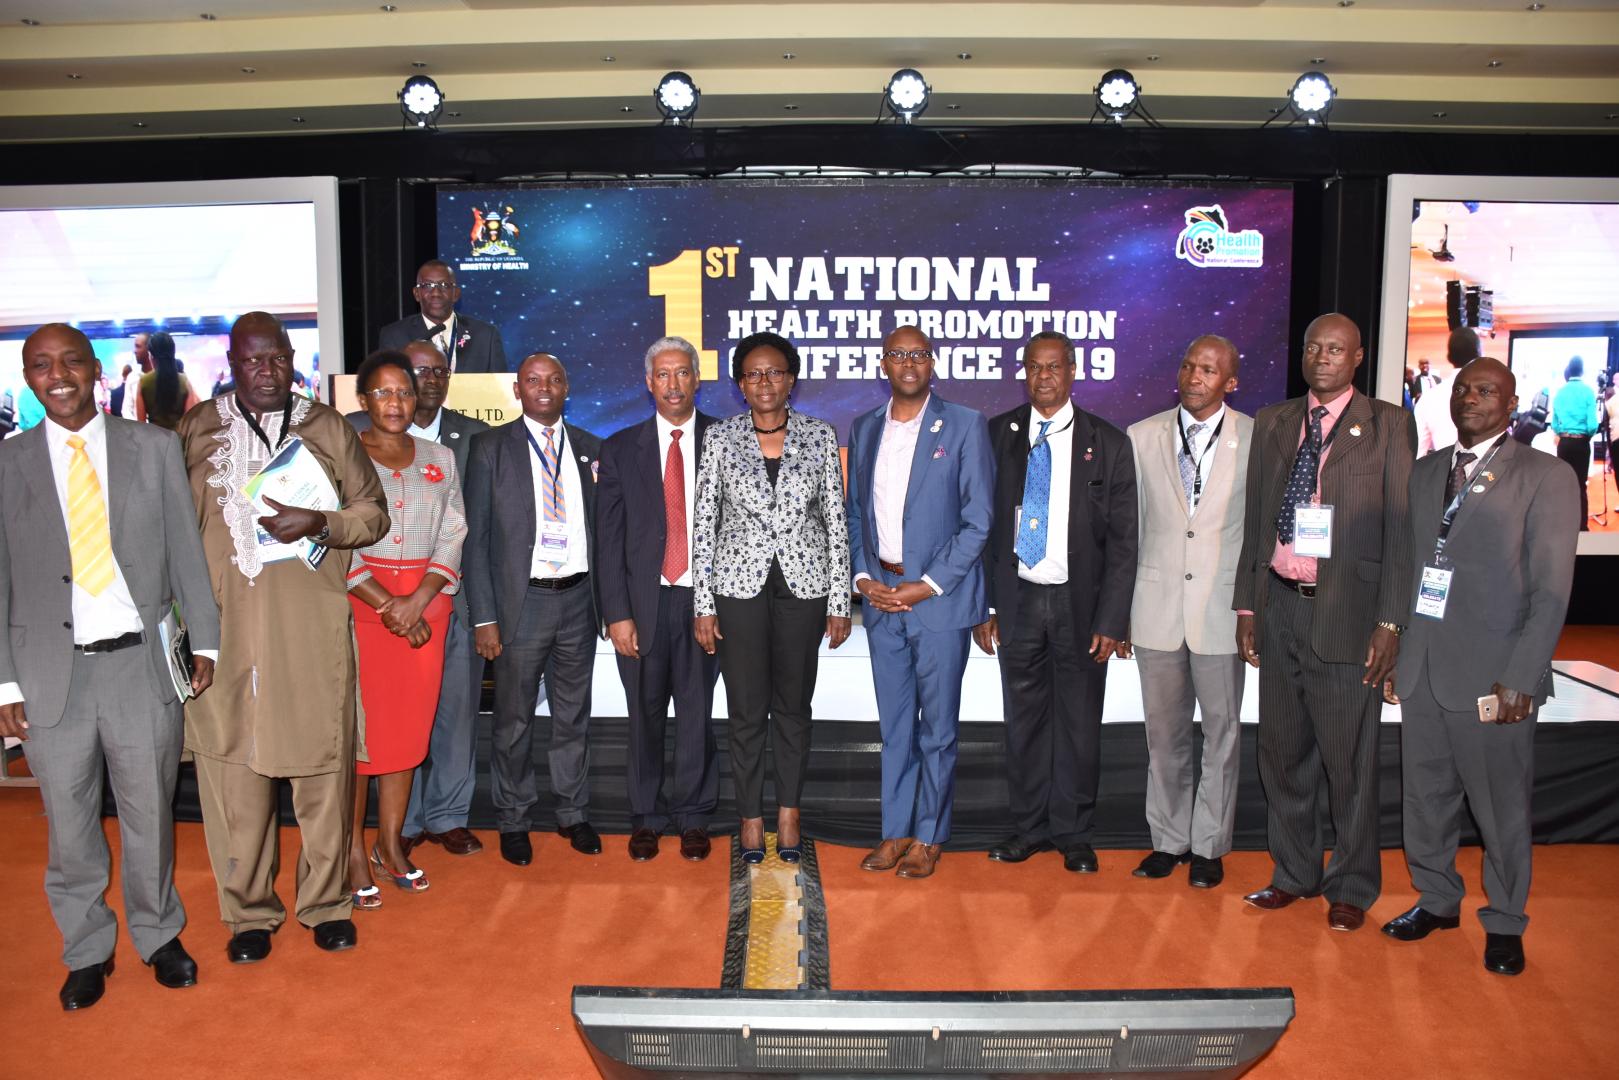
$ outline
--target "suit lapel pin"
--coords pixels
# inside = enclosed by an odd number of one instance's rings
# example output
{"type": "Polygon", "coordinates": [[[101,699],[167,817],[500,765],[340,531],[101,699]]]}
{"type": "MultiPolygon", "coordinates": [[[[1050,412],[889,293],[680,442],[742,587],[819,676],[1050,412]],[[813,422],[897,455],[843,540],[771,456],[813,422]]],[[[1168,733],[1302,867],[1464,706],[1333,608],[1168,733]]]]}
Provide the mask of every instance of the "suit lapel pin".
{"type": "Polygon", "coordinates": [[[1362,429],[1358,424],[1354,424],[1349,429],[1349,434],[1353,437],[1359,437],[1362,433],[1362,429]]]}
{"type": "Polygon", "coordinates": [[[449,437],[453,439],[457,439],[461,436],[459,432],[450,432],[449,437]]]}
{"type": "Polygon", "coordinates": [[[1492,472],[1487,471],[1482,474],[1484,482],[1493,482],[1495,478],[1492,472]]]}
{"type": "Polygon", "coordinates": [[[1228,448],[1234,450],[1238,448],[1238,442],[1234,439],[1230,439],[1227,443],[1228,448]]]}
{"type": "Polygon", "coordinates": [[[1484,484],[1480,483],[1473,486],[1472,491],[1475,493],[1483,493],[1486,489],[1484,484]]]}
{"type": "Polygon", "coordinates": [[[1016,432],[1020,430],[1019,425],[1015,422],[1011,422],[1009,426],[1011,431],[1016,432]]]}
{"type": "Polygon", "coordinates": [[[930,433],[938,433],[942,428],[943,424],[942,419],[935,419],[935,420],[930,429],[930,433]]]}
{"type": "Polygon", "coordinates": [[[1093,448],[1087,446],[1084,456],[1084,460],[1088,462],[1092,460],[1093,456],[1093,448]]]}

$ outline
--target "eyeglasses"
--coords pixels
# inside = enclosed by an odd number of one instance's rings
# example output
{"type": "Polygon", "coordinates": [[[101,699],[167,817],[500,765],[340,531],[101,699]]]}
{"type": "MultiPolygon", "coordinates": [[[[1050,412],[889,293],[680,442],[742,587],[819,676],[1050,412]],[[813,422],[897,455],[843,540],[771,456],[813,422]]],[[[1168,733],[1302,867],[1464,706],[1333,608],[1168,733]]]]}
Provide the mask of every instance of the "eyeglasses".
{"type": "Polygon", "coordinates": [[[397,399],[403,401],[414,400],[417,396],[417,392],[412,389],[379,388],[363,392],[363,393],[379,403],[397,399]]]}
{"type": "Polygon", "coordinates": [[[448,282],[434,281],[430,282],[416,281],[415,288],[425,291],[432,292],[447,292],[457,287],[454,282],[448,282]]]}
{"type": "Polygon", "coordinates": [[[418,379],[437,378],[448,379],[452,371],[447,367],[423,366],[425,367],[415,367],[413,371],[418,379]]]}
{"type": "Polygon", "coordinates": [[[773,383],[781,382],[789,374],[788,370],[769,368],[743,372],[739,381],[755,385],[761,382],[766,381],[773,383]]]}
{"type": "Polygon", "coordinates": [[[884,352],[884,358],[897,364],[923,365],[932,363],[934,359],[934,353],[929,349],[919,349],[909,351],[895,349],[884,352]]]}

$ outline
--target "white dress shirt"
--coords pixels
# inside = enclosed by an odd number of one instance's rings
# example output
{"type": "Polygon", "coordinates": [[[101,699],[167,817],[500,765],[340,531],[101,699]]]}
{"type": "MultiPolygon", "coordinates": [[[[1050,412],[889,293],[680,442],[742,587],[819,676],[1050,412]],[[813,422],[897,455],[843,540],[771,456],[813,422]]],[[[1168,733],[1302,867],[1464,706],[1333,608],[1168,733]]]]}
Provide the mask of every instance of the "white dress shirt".
{"type": "Polygon", "coordinates": [[[678,579],[672,581],[660,575],[660,584],[684,587],[692,587],[691,563],[697,459],[695,411],[682,425],[673,425],[660,414],[655,414],[658,437],[660,466],[657,479],[661,489],[667,465],[670,448],[675,444],[671,434],[678,429],[681,433],[680,445],[683,468],[683,481],[686,536],[687,566],[678,579]]]}
{"type": "Polygon", "coordinates": [[[1484,460],[1501,441],[1507,437],[1507,432],[1503,431],[1495,437],[1480,443],[1470,448],[1464,448],[1458,441],[1453,451],[1451,466],[1452,472],[1455,467],[1457,457],[1463,453],[1469,453],[1474,455],[1474,460],[1468,463],[1464,468],[1467,480],[1471,481],[1484,460]]]}
{"type": "MultiPolygon", "coordinates": [[[[566,558],[559,569],[553,570],[540,542],[543,517],[545,469],[534,449],[530,448],[532,478],[536,518],[536,530],[530,578],[564,578],[589,571],[588,544],[582,481],[579,470],[578,450],[564,439],[564,425],[560,420],[549,429],[552,433],[552,445],[559,449],[559,472],[563,489],[566,518],[567,550],[566,558]]],[[[543,451],[546,447],[546,426],[524,415],[523,421],[537,446],[543,451]]]]}
{"type": "MultiPolygon", "coordinates": [[[[454,309],[444,323],[445,329],[431,339],[440,352],[444,354],[450,366],[452,373],[456,370],[458,357],[452,354],[449,345],[455,339],[457,318],[454,309]]],[[[424,319],[428,324],[429,329],[434,323],[424,315],[424,319]]]]}
{"type": "Polygon", "coordinates": [[[131,420],[137,420],[136,403],[139,397],[139,385],[141,377],[145,373],[137,363],[124,380],[124,396],[122,400],[120,413],[123,418],[131,420]]]}
{"type": "MultiPolygon", "coordinates": [[[[872,508],[876,526],[878,559],[898,566],[904,563],[904,518],[909,481],[929,397],[910,421],[895,421],[892,415],[893,398],[884,409],[884,425],[875,462],[872,496],[872,508]]],[[[924,581],[939,596],[943,592],[931,578],[923,573],[918,579],[924,581]]],[[[866,571],[855,575],[854,582],[873,576],[866,571]]],[[[920,567],[907,567],[907,573],[917,573],[920,567]]]]}
{"type": "MultiPolygon", "coordinates": [[[[1017,567],[1018,578],[1042,585],[1061,585],[1068,581],[1068,555],[1070,495],[1072,469],[1074,409],[1072,402],[1068,400],[1050,419],[1047,436],[1052,456],[1052,472],[1047,514],[1047,549],[1044,557],[1032,567],[1026,566],[1019,559],[1017,567]]],[[[1038,438],[1041,422],[1047,419],[1031,407],[1028,437],[1031,451],[1038,438]]]]}
{"type": "Polygon", "coordinates": [[[415,437],[434,442],[441,442],[440,434],[442,425],[443,408],[441,407],[435,414],[433,421],[425,427],[419,426],[413,422],[408,429],[408,434],[415,437]]]}
{"type": "MultiPolygon", "coordinates": [[[[71,605],[74,644],[83,645],[143,630],[143,624],[116,556],[113,560],[114,581],[98,596],[92,596],[75,581],[71,586],[71,605]]],[[[69,469],[73,451],[66,440],[77,433],[85,440],[85,449],[100,486],[102,501],[110,522],[107,474],[106,420],[99,410],[86,425],[76,433],[63,428],[47,415],[43,423],[54,482],[66,530],[68,518],[67,490],[69,469]]],[[[17,682],[0,684],[0,706],[25,700],[17,682]]],[[[197,650],[196,655],[217,660],[217,650],[197,650]]]]}
{"type": "MultiPolygon", "coordinates": [[[[1179,431],[1186,432],[1193,462],[1197,467],[1202,489],[1207,489],[1215,458],[1218,452],[1218,442],[1210,442],[1226,416],[1223,402],[1216,412],[1200,422],[1182,407],[1178,411],[1179,431]],[[1200,423],[1205,426],[1195,435],[1190,434],[1192,426],[1200,423]]],[[[1179,476],[1179,460],[1183,450],[1178,432],[1173,446],[1177,457],[1177,476],[1179,476]]],[[[1196,511],[1196,496],[1189,507],[1192,516],[1196,511]]]]}

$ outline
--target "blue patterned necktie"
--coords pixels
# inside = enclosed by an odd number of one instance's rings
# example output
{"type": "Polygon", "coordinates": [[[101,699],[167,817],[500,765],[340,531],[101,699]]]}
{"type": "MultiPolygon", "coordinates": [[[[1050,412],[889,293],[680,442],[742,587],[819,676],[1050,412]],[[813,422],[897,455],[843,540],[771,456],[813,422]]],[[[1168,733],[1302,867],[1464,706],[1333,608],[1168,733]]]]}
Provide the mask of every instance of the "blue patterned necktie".
{"type": "Polygon", "coordinates": [[[1296,507],[1301,503],[1308,503],[1313,499],[1317,484],[1318,471],[1323,439],[1323,419],[1328,411],[1327,407],[1318,405],[1311,410],[1307,436],[1298,449],[1282,500],[1282,505],[1277,518],[1277,534],[1280,544],[1293,543],[1296,507]]]}
{"type": "Polygon", "coordinates": [[[1052,457],[1050,445],[1046,438],[1047,432],[1053,420],[1040,421],[1037,440],[1028,457],[1021,516],[1014,549],[1021,563],[1030,568],[1045,558],[1047,543],[1048,516],[1052,470],[1052,457]]]}
{"type": "Polygon", "coordinates": [[[1190,447],[1195,444],[1200,432],[1208,425],[1200,422],[1191,425],[1186,431],[1186,439],[1179,457],[1179,468],[1188,508],[1195,509],[1194,498],[1198,468],[1198,462],[1191,456],[1190,447]]]}

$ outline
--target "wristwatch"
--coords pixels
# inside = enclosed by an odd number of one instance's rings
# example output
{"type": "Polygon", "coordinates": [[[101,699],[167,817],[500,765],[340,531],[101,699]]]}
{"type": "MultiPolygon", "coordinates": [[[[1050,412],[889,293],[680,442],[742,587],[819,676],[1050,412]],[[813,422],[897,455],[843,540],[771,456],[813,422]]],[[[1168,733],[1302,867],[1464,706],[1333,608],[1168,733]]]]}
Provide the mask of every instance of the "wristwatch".
{"type": "Polygon", "coordinates": [[[319,532],[310,537],[311,541],[317,545],[324,545],[329,542],[331,535],[329,524],[324,524],[319,532]]]}
{"type": "Polygon", "coordinates": [[[1381,628],[1386,629],[1398,636],[1402,636],[1405,627],[1388,621],[1380,621],[1376,624],[1381,628]]]}

